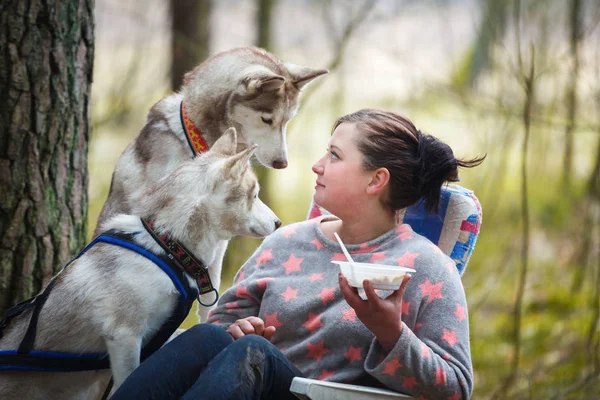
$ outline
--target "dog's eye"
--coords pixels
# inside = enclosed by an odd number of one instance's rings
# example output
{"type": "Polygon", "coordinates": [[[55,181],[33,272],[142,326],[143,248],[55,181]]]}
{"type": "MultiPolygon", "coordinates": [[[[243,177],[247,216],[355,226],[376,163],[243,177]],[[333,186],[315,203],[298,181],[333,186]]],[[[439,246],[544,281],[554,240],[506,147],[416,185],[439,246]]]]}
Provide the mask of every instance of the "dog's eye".
{"type": "Polygon", "coordinates": [[[271,125],[273,123],[273,119],[269,119],[262,117],[261,118],[262,122],[264,122],[266,124],[271,125]]]}

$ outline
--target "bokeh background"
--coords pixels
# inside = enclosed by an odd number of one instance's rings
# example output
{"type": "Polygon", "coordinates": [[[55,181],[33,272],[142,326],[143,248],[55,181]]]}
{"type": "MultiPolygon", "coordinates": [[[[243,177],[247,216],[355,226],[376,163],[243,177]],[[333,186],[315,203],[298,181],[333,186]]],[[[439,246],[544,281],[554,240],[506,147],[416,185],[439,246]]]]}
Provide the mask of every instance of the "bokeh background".
{"type": "MultiPolygon", "coordinates": [[[[483,224],[475,250],[463,278],[469,306],[475,386],[474,398],[577,399],[600,398],[600,57],[600,0],[223,0],[215,1],[173,0],[96,0],[96,44],[92,98],[93,135],[90,144],[90,187],[89,232],[90,238],[108,191],[116,160],[142,127],[149,108],[162,97],[178,89],[185,56],[197,65],[208,55],[238,46],[261,45],[284,61],[332,71],[306,89],[299,112],[288,127],[289,166],[286,170],[268,171],[257,165],[263,186],[261,196],[286,224],[306,218],[315,180],[310,166],[324,153],[335,117],[365,107],[384,108],[407,116],[422,130],[449,143],[458,157],[488,156],[480,167],[461,172],[461,184],[475,191],[483,207],[483,224]]],[[[221,291],[230,286],[234,274],[261,241],[237,237],[228,248],[221,291]]],[[[185,325],[194,324],[195,316],[189,317],[185,325]]]]}

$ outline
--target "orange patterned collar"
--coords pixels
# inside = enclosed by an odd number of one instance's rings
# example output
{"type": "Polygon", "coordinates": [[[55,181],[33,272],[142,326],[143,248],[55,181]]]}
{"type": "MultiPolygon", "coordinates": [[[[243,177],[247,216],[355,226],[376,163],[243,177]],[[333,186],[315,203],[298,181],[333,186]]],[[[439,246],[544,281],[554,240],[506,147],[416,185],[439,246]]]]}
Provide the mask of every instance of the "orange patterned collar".
{"type": "Polygon", "coordinates": [[[185,135],[189,145],[193,153],[194,157],[199,154],[208,151],[209,148],[200,131],[195,125],[188,115],[187,108],[182,99],[180,110],[180,116],[185,135]]]}

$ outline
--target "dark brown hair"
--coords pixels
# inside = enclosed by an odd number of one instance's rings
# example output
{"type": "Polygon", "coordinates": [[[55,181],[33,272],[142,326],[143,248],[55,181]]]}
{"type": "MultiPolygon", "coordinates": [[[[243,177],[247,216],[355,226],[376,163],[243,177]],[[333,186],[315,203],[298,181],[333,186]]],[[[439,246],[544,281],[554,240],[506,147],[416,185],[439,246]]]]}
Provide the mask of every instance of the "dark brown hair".
{"type": "Polygon", "coordinates": [[[401,209],[422,201],[427,212],[437,211],[439,205],[442,185],[446,182],[459,182],[458,167],[470,168],[481,164],[486,156],[469,160],[456,159],[450,147],[435,137],[420,132],[411,121],[395,113],[372,109],[364,109],[341,117],[334,124],[333,130],[343,123],[354,123],[363,134],[356,145],[363,156],[363,169],[374,170],[378,168],[385,168],[390,172],[389,197],[386,205],[395,210],[401,209]]]}

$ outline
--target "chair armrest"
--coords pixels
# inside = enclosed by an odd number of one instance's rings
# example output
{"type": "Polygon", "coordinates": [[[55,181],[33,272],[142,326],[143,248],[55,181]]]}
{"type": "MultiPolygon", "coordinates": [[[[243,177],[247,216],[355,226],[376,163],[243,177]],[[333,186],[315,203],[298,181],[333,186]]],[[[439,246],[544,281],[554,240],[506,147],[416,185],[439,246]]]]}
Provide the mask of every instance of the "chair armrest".
{"type": "Polygon", "coordinates": [[[398,399],[413,399],[413,397],[395,392],[381,389],[355,385],[345,384],[295,377],[291,383],[290,391],[300,399],[321,400],[380,400],[387,399],[391,400],[398,399]]]}

